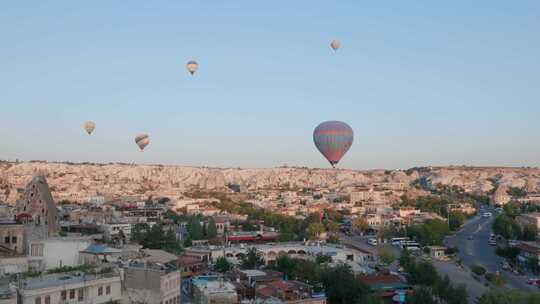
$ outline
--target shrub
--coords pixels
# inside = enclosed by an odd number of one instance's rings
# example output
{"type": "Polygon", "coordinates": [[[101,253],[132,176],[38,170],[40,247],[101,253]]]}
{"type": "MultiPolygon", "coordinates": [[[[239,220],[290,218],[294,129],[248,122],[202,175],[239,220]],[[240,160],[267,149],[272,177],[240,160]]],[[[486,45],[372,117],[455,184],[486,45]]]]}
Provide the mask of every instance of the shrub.
{"type": "Polygon", "coordinates": [[[471,267],[472,272],[477,275],[480,276],[484,275],[486,273],[486,269],[483,267],[479,265],[475,265],[471,267]]]}

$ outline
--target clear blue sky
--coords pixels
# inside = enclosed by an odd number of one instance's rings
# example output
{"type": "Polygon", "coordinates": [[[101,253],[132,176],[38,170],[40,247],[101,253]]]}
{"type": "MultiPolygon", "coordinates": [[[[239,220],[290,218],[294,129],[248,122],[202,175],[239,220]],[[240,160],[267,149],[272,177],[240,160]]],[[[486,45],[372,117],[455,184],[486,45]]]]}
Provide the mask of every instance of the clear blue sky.
{"type": "Polygon", "coordinates": [[[417,165],[487,165],[540,166],[540,1],[534,1],[291,1],[208,1],[10,1],[0,5],[0,159],[35,159],[108,162],[113,161],[208,166],[270,167],[285,164],[302,166],[329,167],[312,143],[312,129],[323,120],[342,120],[348,122],[355,131],[355,143],[340,165],[344,168],[405,168],[417,165]],[[143,154],[138,152],[133,139],[136,133],[147,132],[152,141],[143,154]],[[193,78],[185,71],[185,62],[191,59],[199,60],[200,70],[193,78]],[[81,124],[90,119],[98,124],[92,137],[84,133],[81,124]],[[342,49],[334,54],[328,46],[333,37],[342,40],[342,49]]]}

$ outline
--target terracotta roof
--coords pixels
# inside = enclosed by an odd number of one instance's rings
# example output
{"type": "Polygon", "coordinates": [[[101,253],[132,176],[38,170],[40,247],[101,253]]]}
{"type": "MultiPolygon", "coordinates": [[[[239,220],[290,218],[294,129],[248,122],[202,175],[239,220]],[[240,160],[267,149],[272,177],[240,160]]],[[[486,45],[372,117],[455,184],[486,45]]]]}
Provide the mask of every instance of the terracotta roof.
{"type": "Polygon", "coordinates": [[[185,266],[185,265],[189,265],[202,263],[204,262],[200,259],[196,257],[184,255],[185,256],[180,256],[178,259],[179,264],[185,266]]]}
{"type": "Polygon", "coordinates": [[[521,250],[527,252],[531,253],[540,254],[540,244],[530,243],[520,242],[516,247],[521,250]]]}
{"type": "Polygon", "coordinates": [[[265,286],[267,287],[262,288],[258,290],[257,289],[257,294],[258,294],[263,297],[268,298],[273,297],[276,293],[275,289],[270,286],[265,286]]]}
{"type": "Polygon", "coordinates": [[[269,283],[269,285],[275,288],[280,289],[286,291],[290,290],[290,289],[294,288],[295,285],[287,281],[281,280],[277,280],[279,281],[273,281],[269,283]]]}

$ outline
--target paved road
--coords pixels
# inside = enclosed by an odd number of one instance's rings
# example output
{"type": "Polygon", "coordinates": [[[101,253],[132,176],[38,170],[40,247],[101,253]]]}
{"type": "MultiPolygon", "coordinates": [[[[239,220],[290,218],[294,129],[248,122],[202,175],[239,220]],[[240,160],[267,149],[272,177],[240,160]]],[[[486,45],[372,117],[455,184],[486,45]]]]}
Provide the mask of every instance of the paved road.
{"type": "MultiPolygon", "coordinates": [[[[442,275],[447,275],[454,284],[463,284],[466,286],[469,296],[469,303],[474,303],[474,301],[485,293],[489,289],[482,284],[482,283],[475,280],[469,271],[458,266],[453,262],[448,262],[432,261],[438,272],[442,275]]],[[[351,237],[342,236],[342,242],[346,244],[348,243],[353,245],[358,248],[368,251],[376,255],[379,248],[383,247],[391,249],[397,257],[400,255],[401,251],[398,247],[387,244],[381,245],[377,247],[367,244],[366,237],[355,236],[351,237]]]]}
{"type": "Polygon", "coordinates": [[[452,236],[446,238],[445,243],[449,246],[456,246],[459,250],[459,256],[465,266],[470,267],[474,265],[479,265],[485,268],[489,272],[493,272],[499,271],[503,276],[506,282],[506,287],[526,291],[539,291],[538,288],[527,284],[526,282],[528,278],[524,276],[518,276],[506,271],[502,270],[501,263],[504,259],[495,254],[495,247],[488,244],[489,236],[490,238],[492,224],[496,213],[490,210],[494,215],[489,218],[478,216],[468,221],[459,232],[452,236]],[[467,239],[470,235],[474,238],[471,240],[467,239]]]}

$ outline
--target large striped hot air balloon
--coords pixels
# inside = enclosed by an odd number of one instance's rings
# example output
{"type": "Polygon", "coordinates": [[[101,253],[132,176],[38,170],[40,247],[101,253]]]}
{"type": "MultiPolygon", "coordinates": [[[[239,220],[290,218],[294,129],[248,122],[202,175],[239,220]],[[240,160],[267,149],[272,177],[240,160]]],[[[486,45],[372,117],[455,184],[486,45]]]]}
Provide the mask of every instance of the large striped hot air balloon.
{"type": "Polygon", "coordinates": [[[327,121],[318,125],[315,129],[313,135],[313,139],[316,147],[330,163],[333,168],[337,164],[352,145],[354,136],[352,128],[344,122],[338,121],[327,121]]]}
{"type": "Polygon", "coordinates": [[[141,135],[137,135],[135,139],[136,144],[138,145],[141,151],[149,144],[150,140],[148,135],[146,134],[139,134],[141,135]]]}

